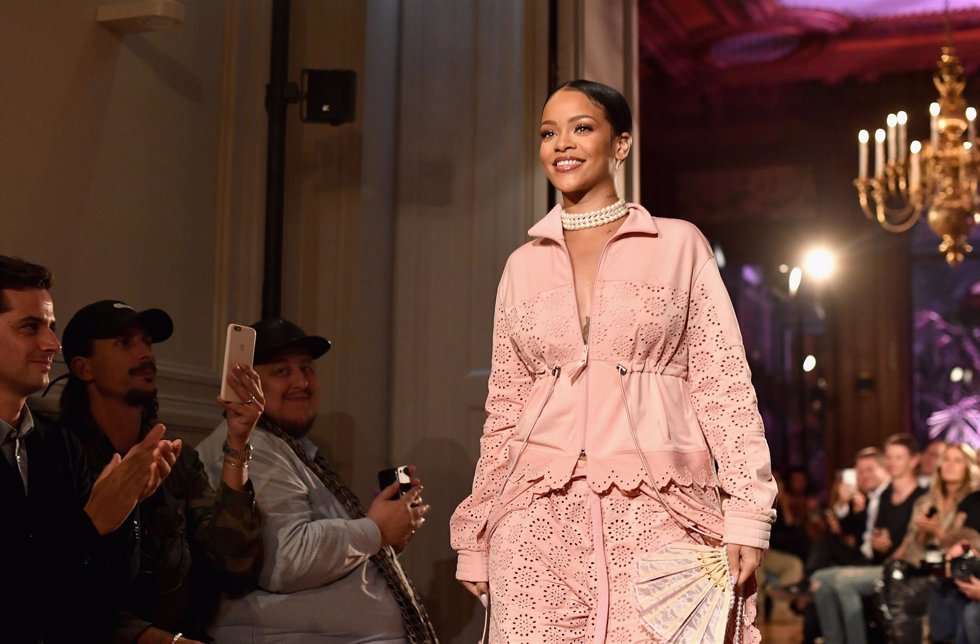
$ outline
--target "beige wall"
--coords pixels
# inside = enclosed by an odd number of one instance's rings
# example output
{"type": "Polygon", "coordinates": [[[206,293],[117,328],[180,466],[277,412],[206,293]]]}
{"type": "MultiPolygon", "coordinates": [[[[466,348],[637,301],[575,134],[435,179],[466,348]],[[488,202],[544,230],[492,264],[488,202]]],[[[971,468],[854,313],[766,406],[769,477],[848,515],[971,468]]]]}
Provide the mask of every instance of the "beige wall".
{"type": "Polygon", "coordinates": [[[258,88],[242,77],[243,67],[266,57],[260,53],[266,28],[259,29],[250,10],[258,4],[241,1],[188,2],[185,25],[165,32],[118,36],[95,22],[95,0],[7,0],[0,4],[0,139],[3,143],[0,171],[3,231],[0,251],[44,263],[54,270],[56,311],[62,326],[79,307],[98,298],[120,298],[137,307],[161,306],[175,318],[175,337],[158,347],[161,370],[161,405],[164,418],[187,430],[201,431],[215,422],[219,412],[210,399],[216,389],[214,337],[231,315],[255,315],[257,289],[230,288],[225,276],[229,271],[247,276],[260,259],[254,247],[243,246],[244,255],[231,258],[222,250],[229,241],[242,242],[242,229],[250,229],[257,213],[249,202],[249,174],[262,171],[264,130],[246,129],[256,113],[245,101],[258,88]],[[249,41],[247,52],[238,45],[249,41]]]}

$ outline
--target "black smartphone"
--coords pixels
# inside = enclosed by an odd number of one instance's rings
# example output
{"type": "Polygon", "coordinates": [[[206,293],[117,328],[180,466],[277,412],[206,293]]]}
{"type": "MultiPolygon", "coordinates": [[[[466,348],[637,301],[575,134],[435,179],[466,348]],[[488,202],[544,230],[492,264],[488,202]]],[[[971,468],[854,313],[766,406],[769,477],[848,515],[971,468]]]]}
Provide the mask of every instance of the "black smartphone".
{"type": "Polygon", "coordinates": [[[399,498],[412,489],[411,477],[408,471],[408,466],[404,465],[396,467],[382,470],[378,472],[379,489],[383,490],[397,481],[400,485],[395,498],[399,498]]]}

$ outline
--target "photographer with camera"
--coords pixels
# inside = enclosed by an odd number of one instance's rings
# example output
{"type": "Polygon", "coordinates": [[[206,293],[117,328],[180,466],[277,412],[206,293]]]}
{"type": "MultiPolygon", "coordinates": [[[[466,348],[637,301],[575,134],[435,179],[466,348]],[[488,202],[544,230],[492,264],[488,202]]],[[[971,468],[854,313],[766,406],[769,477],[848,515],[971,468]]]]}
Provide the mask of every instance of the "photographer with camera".
{"type": "Polygon", "coordinates": [[[947,533],[941,544],[948,559],[946,577],[931,589],[929,604],[930,641],[936,644],[980,644],[980,556],[980,533],[970,528],[958,528],[947,533]]]}
{"type": "Polygon", "coordinates": [[[893,644],[917,644],[922,641],[923,622],[927,612],[931,586],[945,575],[944,556],[940,544],[947,532],[956,527],[958,506],[965,496],[977,488],[980,483],[980,470],[977,466],[975,450],[965,444],[950,444],[946,448],[933,475],[928,492],[916,501],[906,536],[890,561],[886,562],[878,595],[879,605],[884,615],[888,641],[893,644]]]}

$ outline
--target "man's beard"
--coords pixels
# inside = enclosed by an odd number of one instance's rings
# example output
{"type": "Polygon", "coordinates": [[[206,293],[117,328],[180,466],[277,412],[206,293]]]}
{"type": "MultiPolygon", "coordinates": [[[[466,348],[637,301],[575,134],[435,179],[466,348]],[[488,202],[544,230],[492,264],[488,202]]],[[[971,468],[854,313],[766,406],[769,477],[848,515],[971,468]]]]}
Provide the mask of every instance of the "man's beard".
{"type": "Polygon", "coordinates": [[[294,438],[301,438],[307,434],[312,428],[316,419],[316,415],[313,415],[310,420],[304,423],[288,421],[280,423],[276,419],[272,419],[284,432],[294,438]]]}
{"type": "Polygon", "coordinates": [[[157,395],[157,389],[139,389],[135,388],[129,390],[124,394],[123,399],[124,403],[131,406],[145,407],[152,404],[156,403],[157,395]]]}

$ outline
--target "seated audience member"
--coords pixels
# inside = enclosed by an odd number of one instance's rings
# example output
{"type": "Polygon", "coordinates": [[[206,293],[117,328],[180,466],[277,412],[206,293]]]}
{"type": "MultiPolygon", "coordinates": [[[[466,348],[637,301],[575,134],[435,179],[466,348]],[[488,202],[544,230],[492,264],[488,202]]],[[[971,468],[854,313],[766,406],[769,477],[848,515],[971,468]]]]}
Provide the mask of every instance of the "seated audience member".
{"type": "Polygon", "coordinates": [[[804,468],[794,467],[788,470],[784,484],[780,486],[780,493],[777,497],[777,518],[772,528],[770,539],[770,548],[791,554],[802,560],[807,557],[812,539],[818,532],[814,525],[820,522],[819,501],[811,492],[808,474],[804,468]]]}
{"type": "Polygon", "coordinates": [[[871,536],[877,517],[881,496],[888,487],[890,480],[885,464],[884,454],[877,447],[870,447],[860,450],[855,458],[855,472],[856,486],[838,476],[832,485],[828,507],[824,513],[825,533],[815,540],[808,557],[806,571],[811,575],[818,570],[835,566],[864,565],[870,563],[873,555],[871,536]]]}
{"type": "MultiPolygon", "coordinates": [[[[844,480],[842,472],[838,472],[831,486],[827,509],[823,511],[824,530],[813,542],[806,563],[805,571],[808,577],[813,575],[816,571],[836,566],[869,565],[872,551],[870,540],[872,529],[876,520],[880,498],[890,482],[885,465],[884,454],[877,447],[868,447],[859,451],[855,458],[854,481],[844,480]]],[[[804,642],[813,642],[820,634],[818,619],[811,593],[807,590],[810,584],[805,582],[789,589],[794,595],[791,605],[796,611],[804,614],[804,642]]]]}
{"type": "Polygon", "coordinates": [[[948,532],[941,543],[947,558],[946,577],[930,588],[929,609],[930,643],[935,644],[980,644],[980,574],[980,543],[980,533],[970,528],[959,528],[948,532]],[[959,559],[965,555],[971,559],[959,559]]]}
{"type": "Polygon", "coordinates": [[[871,596],[882,573],[881,565],[903,541],[909,524],[914,503],[926,490],[918,486],[916,471],[918,464],[918,448],[913,438],[906,434],[895,434],[886,439],[884,451],[887,469],[892,480],[879,499],[876,519],[868,542],[871,552],[866,552],[862,543],[862,552],[872,565],[836,567],[820,570],[813,575],[811,585],[822,633],[826,641],[853,644],[864,644],[866,640],[866,621],[863,608],[863,598],[871,596]]]}
{"type": "MultiPolygon", "coordinates": [[[[133,516],[139,531],[139,571],[126,592],[112,641],[142,644],[202,640],[221,587],[240,594],[253,589],[262,557],[260,520],[246,466],[250,435],[261,412],[264,398],[257,374],[249,368],[235,370],[228,382],[246,403],[221,402],[229,422],[221,437],[227,452],[212,488],[194,447],[184,445],[168,479],[153,495],[139,503],[133,516]]],[[[138,312],[121,301],[103,300],[80,309],[64,328],[63,349],[70,376],[61,397],[61,424],[80,438],[89,463],[99,467],[141,440],[155,426],[157,410],[156,359],[152,344],[169,339],[174,329],[170,316],[159,308],[138,312]]]]}
{"type": "Polygon", "coordinates": [[[940,460],[948,444],[942,440],[932,440],[923,451],[921,456],[919,470],[919,483],[921,487],[929,487],[933,481],[933,475],[939,465],[940,460]]]}
{"type": "Polygon", "coordinates": [[[930,586],[938,580],[930,566],[942,567],[942,553],[940,543],[948,532],[954,529],[957,521],[957,507],[964,497],[977,488],[980,478],[974,450],[966,444],[951,444],[945,447],[928,492],[916,501],[906,537],[894,554],[894,558],[885,565],[882,598],[884,602],[885,623],[889,641],[898,644],[918,644],[923,641],[923,620],[928,610],[930,586]]]}
{"type": "MultiPolygon", "coordinates": [[[[211,635],[219,642],[365,642],[437,642],[436,636],[420,599],[395,557],[424,522],[429,506],[421,504],[421,486],[415,478],[412,490],[396,500],[397,484],[382,490],[364,513],[359,501],[308,437],[318,411],[318,380],[314,361],[328,351],[330,343],[322,337],[306,335],[297,325],[279,318],[263,320],[252,325],[257,331],[255,361],[266,395],[265,411],[252,438],[255,449],[249,466],[257,497],[265,515],[263,532],[267,546],[258,589],[243,598],[224,601],[211,635]]],[[[223,459],[221,444],[222,424],[198,446],[210,475],[216,478],[223,459]]]]}
{"type": "Polygon", "coordinates": [[[47,387],[53,358],[60,348],[50,293],[51,275],[46,268],[15,258],[0,255],[0,483],[4,522],[0,534],[0,552],[4,553],[5,598],[0,603],[0,641],[20,643],[104,642],[115,613],[104,602],[126,578],[134,553],[129,550],[133,535],[126,519],[139,500],[152,493],[169,472],[180,449],[180,442],[164,441],[162,428],[150,433],[141,441],[132,445],[122,460],[117,456],[108,462],[93,486],[79,442],[74,436],[32,412],[26,403],[27,397],[47,387]]]}

